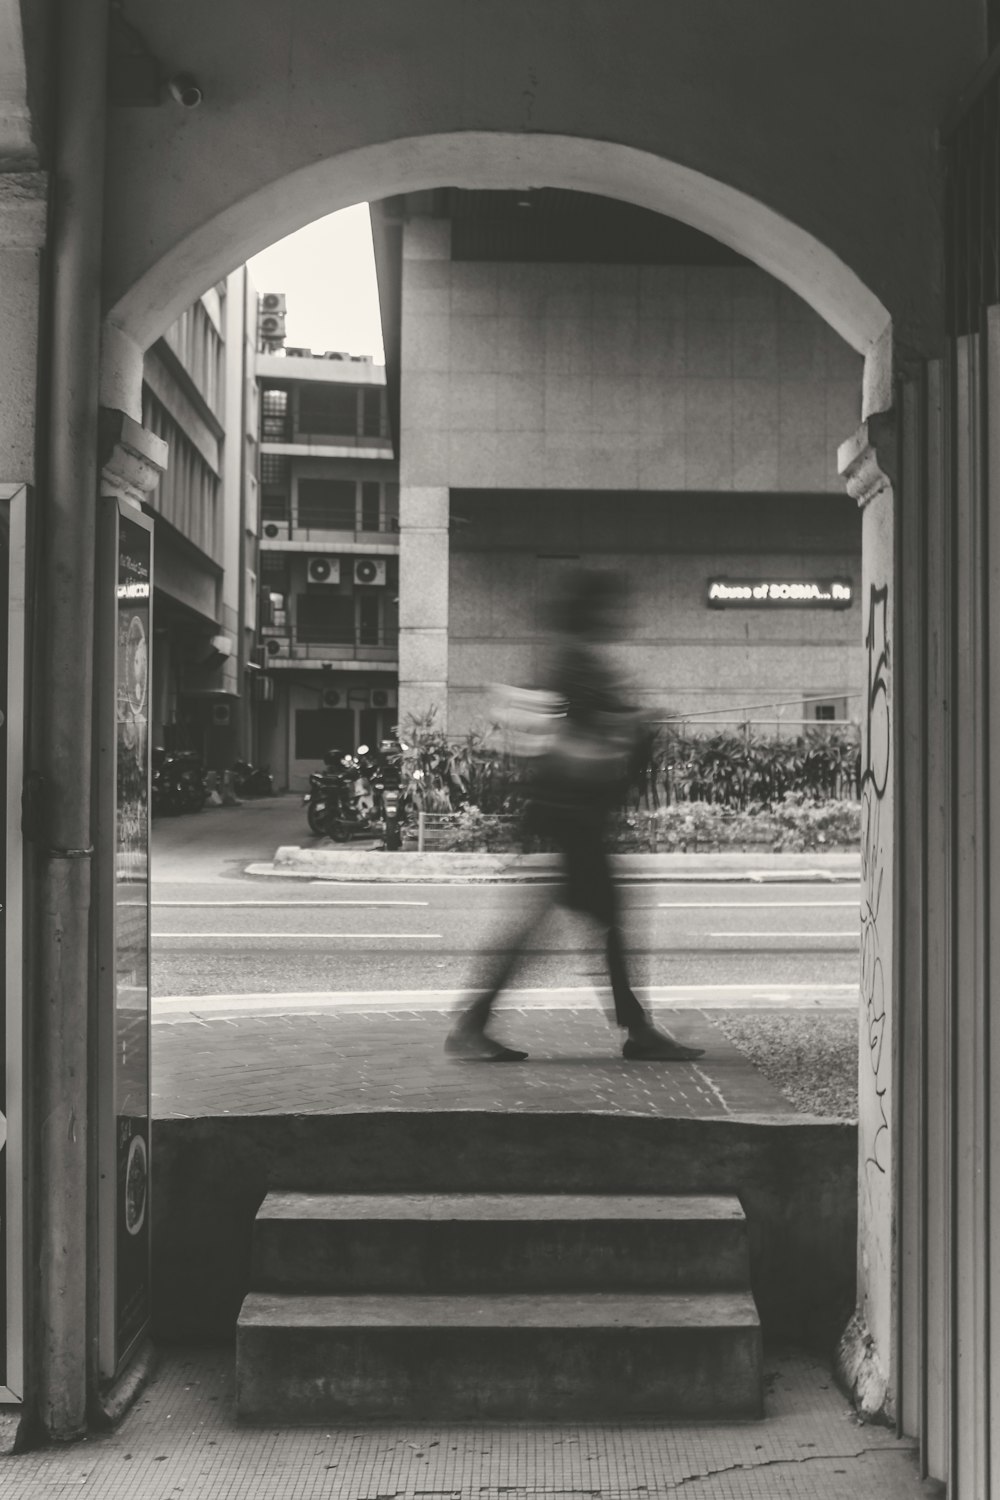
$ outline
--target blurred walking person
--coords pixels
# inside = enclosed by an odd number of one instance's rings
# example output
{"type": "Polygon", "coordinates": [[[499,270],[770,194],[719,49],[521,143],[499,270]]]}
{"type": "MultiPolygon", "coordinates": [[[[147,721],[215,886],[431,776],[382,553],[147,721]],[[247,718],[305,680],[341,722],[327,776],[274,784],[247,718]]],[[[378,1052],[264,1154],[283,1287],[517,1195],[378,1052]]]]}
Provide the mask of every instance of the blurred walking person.
{"type": "Polygon", "coordinates": [[[505,1062],[523,1061],[528,1053],[506,1046],[490,1035],[488,1028],[495,1003],[512,976],[522,953],[557,901],[591,918],[605,932],[614,1024],[627,1033],[621,1052],[626,1059],[675,1061],[697,1059],[705,1049],[685,1045],[653,1023],[630,985],[622,935],[618,895],[605,846],[608,817],[635,767],[645,735],[640,714],[625,703],[622,685],[606,655],[607,643],[619,635],[627,598],[619,576],[604,571],[580,573],[573,581],[559,611],[557,639],[545,689],[536,699],[552,707],[551,727],[542,737],[546,748],[534,759],[525,822],[526,832],[555,845],[562,858],[562,887],[544,895],[535,909],[510,932],[483,992],[464,1003],[445,1044],[449,1054],[469,1060],[505,1062]]]}

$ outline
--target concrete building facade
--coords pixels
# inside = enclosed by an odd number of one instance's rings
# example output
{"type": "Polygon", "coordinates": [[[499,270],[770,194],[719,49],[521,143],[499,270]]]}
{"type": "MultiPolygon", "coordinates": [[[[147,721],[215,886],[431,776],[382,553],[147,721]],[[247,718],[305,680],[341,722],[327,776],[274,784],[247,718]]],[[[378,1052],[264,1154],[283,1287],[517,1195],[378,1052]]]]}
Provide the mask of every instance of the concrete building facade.
{"type": "Polygon", "coordinates": [[[808,305],[756,267],[679,226],[605,200],[538,190],[531,194],[443,193],[374,206],[375,221],[402,224],[401,265],[382,254],[383,283],[400,276],[401,335],[386,330],[387,348],[400,351],[400,704],[403,715],[435,704],[453,734],[489,716],[490,683],[537,681],[549,605],[567,568],[612,567],[628,580],[632,602],[632,637],[620,652],[637,700],[650,710],[720,724],[750,719],[770,728],[797,729],[803,719],[857,717],[864,664],[859,619],[861,520],[836,471],[834,435],[856,426],[861,406],[862,361],[808,305]],[[805,597],[795,600],[781,584],[806,584],[805,597]]]}
{"type": "Polygon", "coordinates": [[[292,350],[257,355],[261,430],[260,663],[270,690],[261,706],[260,745],[278,786],[302,789],[328,749],[374,742],[390,733],[397,720],[398,626],[398,471],[390,435],[384,370],[367,359],[292,350]]]}
{"type": "Polygon", "coordinates": [[[253,363],[258,301],[244,267],[204,293],[146,353],[143,365],[143,426],[168,445],[168,463],[147,501],[156,521],[151,723],[152,742],[170,749],[196,749],[209,767],[221,771],[249,749],[252,739],[253,686],[248,669],[249,653],[255,642],[257,495],[256,387],[253,363]]]}

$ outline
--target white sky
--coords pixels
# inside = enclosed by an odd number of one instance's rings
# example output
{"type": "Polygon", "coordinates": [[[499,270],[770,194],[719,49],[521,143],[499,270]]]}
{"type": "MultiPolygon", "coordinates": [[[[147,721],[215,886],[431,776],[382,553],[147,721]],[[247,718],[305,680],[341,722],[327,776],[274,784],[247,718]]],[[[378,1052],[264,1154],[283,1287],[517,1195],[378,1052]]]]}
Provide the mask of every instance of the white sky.
{"type": "Polygon", "coordinates": [[[310,348],[317,353],[334,350],[355,354],[372,354],[376,363],[384,364],[384,357],[368,205],[363,203],[324,217],[248,260],[250,273],[258,292],[284,292],[287,300],[286,345],[310,348]]]}

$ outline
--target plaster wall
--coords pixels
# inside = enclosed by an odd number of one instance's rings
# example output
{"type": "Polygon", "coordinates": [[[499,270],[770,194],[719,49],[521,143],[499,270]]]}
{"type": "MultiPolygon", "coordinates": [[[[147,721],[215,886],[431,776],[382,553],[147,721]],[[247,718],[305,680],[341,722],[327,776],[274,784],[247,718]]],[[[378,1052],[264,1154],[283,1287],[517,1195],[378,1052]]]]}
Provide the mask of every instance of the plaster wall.
{"type": "Polygon", "coordinates": [[[532,0],[486,0],[472,8],[453,0],[417,10],[403,0],[333,11],[323,0],[278,9],[262,0],[175,1],[135,0],[128,15],[158,59],[194,72],[205,92],[200,109],[113,110],[109,133],[105,305],[114,321],[143,342],[211,281],[275,238],[347,202],[430,186],[563,186],[618,195],[688,220],[735,244],[854,330],[858,349],[869,347],[891,316],[901,345],[930,351],[941,339],[940,167],[934,135],[944,113],[985,56],[985,25],[979,0],[892,0],[874,10],[863,0],[822,8],[772,0],[765,11],[714,0],[679,10],[642,0],[611,10],[599,0],[559,0],[540,9],[532,0]]]}
{"type": "MultiPolygon", "coordinates": [[[[709,710],[732,709],[732,717],[719,713],[714,723],[739,722],[742,707],[770,703],[786,705],[756,717],[784,719],[791,729],[804,712],[804,698],[847,699],[847,714],[858,717],[864,668],[859,606],[835,612],[710,609],[706,604],[706,579],[728,573],[744,577],[852,576],[860,598],[860,560],[856,551],[805,558],[788,553],[718,554],[672,556],[613,552],[582,561],[612,568],[628,579],[630,590],[629,639],[613,651],[633,700],[654,714],[696,716],[709,710]]],[[[530,553],[454,553],[451,558],[448,711],[449,731],[459,733],[490,713],[490,684],[539,682],[545,663],[545,607],[553,592],[552,564],[530,553]]]]}
{"type": "Polygon", "coordinates": [[[408,486],[819,492],[843,493],[836,462],[837,446],[859,425],[863,361],[808,305],[755,267],[633,266],[455,262],[448,259],[448,223],[420,218],[406,225],[403,264],[401,475],[408,486]]]}

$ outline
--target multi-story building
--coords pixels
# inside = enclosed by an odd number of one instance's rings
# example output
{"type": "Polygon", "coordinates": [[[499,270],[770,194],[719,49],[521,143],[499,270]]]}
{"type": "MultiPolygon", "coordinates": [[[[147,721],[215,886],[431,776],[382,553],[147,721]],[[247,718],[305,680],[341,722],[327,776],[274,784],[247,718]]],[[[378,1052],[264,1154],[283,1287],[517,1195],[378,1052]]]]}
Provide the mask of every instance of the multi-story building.
{"type": "Polygon", "coordinates": [[[398,635],[398,473],[390,432],[384,370],[368,357],[288,349],[258,354],[256,365],[259,388],[261,521],[259,564],[260,660],[273,697],[260,705],[260,757],[270,765],[277,785],[302,789],[328,749],[372,742],[390,733],[397,721],[398,635]]]}
{"type": "Polygon", "coordinates": [[[257,522],[256,388],[253,364],[257,297],[244,267],[203,294],[146,353],[143,370],[143,425],[169,444],[169,463],[149,502],[155,514],[155,561],[152,730],[154,744],[199,750],[210,768],[225,769],[237,756],[252,752],[251,703],[253,670],[249,664],[255,628],[255,554],[257,522]]]}
{"type": "Polygon", "coordinates": [[[549,606],[568,568],[617,569],[630,584],[634,629],[620,651],[638,700],[655,713],[678,714],[705,726],[749,719],[765,731],[807,720],[858,718],[864,667],[860,613],[862,520],[836,472],[837,437],[858,425],[862,359],[797,296],[731,250],[684,225],[634,206],[569,191],[481,192],[441,189],[372,206],[390,387],[399,389],[400,525],[400,711],[404,714],[436,704],[454,734],[488,715],[491,683],[536,681],[549,606]]]}

